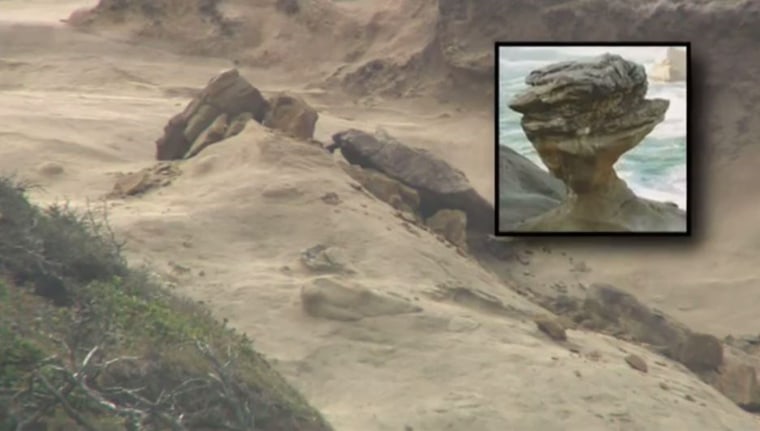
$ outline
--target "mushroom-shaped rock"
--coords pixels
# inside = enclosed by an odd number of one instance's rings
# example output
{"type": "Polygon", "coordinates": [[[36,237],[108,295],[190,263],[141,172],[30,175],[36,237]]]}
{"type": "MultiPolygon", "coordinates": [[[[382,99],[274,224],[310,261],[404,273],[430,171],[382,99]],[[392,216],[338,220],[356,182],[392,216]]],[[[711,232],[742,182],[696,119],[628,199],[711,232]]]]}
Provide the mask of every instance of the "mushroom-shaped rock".
{"type": "Polygon", "coordinates": [[[645,67],[616,55],[606,54],[589,61],[560,62],[531,72],[525,80],[529,87],[509,102],[509,108],[523,114],[521,125],[526,135],[551,173],[565,183],[569,189],[569,196],[560,206],[525,222],[518,229],[529,231],[685,231],[686,221],[685,213],[673,204],[656,202],[638,198],[618,176],[613,166],[623,154],[636,146],[662,121],[669,106],[669,100],[645,98],[648,86],[645,67]]]}

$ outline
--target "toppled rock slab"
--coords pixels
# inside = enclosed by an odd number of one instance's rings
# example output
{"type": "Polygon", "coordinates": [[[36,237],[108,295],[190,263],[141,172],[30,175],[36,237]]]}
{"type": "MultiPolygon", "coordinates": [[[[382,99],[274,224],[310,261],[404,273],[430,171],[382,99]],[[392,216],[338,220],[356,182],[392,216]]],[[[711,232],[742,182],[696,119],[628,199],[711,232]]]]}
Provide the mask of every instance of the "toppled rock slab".
{"type": "Polygon", "coordinates": [[[331,152],[338,148],[348,162],[366,169],[373,169],[416,190],[420,198],[420,213],[426,219],[442,209],[457,209],[467,214],[468,229],[492,234],[494,227],[494,207],[474,189],[463,172],[455,168],[441,158],[426,150],[407,146],[384,132],[373,134],[354,129],[350,129],[333,135],[333,144],[327,147],[331,152]]]}

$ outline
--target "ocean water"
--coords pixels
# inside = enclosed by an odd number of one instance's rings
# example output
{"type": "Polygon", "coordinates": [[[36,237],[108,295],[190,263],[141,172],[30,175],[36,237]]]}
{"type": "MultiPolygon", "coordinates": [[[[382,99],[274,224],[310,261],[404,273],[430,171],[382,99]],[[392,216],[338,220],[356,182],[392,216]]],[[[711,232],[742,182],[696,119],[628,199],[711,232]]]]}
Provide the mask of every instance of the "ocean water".
{"type": "MultiPolygon", "coordinates": [[[[663,83],[650,81],[647,97],[669,99],[670,105],[664,120],[636,147],[622,156],[615,166],[617,172],[639,196],[655,200],[675,202],[682,209],[686,207],[686,86],[685,82],[663,83]]],[[[536,69],[558,61],[587,59],[607,52],[620,55],[629,60],[640,63],[649,71],[654,63],[665,57],[666,47],[501,47],[498,60],[500,64],[499,90],[500,94],[499,119],[499,144],[508,146],[533,161],[541,168],[546,170],[532,145],[525,136],[520,125],[521,114],[509,109],[506,104],[516,94],[527,87],[524,81],[527,74],[536,69]]]]}

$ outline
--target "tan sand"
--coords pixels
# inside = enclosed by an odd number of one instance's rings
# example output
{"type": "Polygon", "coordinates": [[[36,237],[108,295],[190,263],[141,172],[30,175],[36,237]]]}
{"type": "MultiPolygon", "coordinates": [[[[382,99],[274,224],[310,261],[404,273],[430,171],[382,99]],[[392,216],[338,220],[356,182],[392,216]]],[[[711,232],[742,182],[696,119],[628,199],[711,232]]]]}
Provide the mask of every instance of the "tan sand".
{"type": "MultiPolygon", "coordinates": [[[[426,430],[649,430],[730,431],[758,429],[760,422],[674,363],[634,345],[593,333],[569,331],[571,350],[548,339],[535,328],[530,316],[543,312],[495,276],[427,233],[401,221],[388,206],[351,187],[351,180],[324,151],[252,124],[240,135],[206,149],[201,155],[181,165],[182,175],[171,185],[143,196],[108,202],[110,219],[117,233],[128,241],[128,254],[134,264],[146,263],[176,285],[177,291],[209,304],[219,317],[252,336],[256,347],[341,431],[426,430]],[[302,312],[299,292],[316,277],[298,263],[301,250],[323,243],[341,249],[355,272],[345,280],[411,301],[423,311],[346,322],[315,319],[302,312]],[[447,301],[445,286],[458,286],[492,300],[490,308],[484,301],[447,301]],[[636,372],[623,359],[633,352],[647,361],[649,373],[636,372]],[[320,198],[329,191],[338,194],[342,203],[330,206],[320,198]],[[495,313],[493,300],[503,304],[495,313]]],[[[80,208],[110,192],[117,174],[153,165],[154,143],[164,125],[213,74],[232,65],[230,60],[174,54],[143,44],[128,44],[109,37],[75,32],[58,21],[85,1],[0,0],[0,173],[14,172],[44,187],[32,193],[39,204],[67,199],[80,208]]],[[[513,270],[516,281],[538,288],[555,281],[611,281],[698,328],[723,333],[757,332],[758,322],[754,264],[760,244],[752,232],[758,206],[736,190],[755,183],[753,158],[748,155],[733,164],[720,205],[724,219],[697,252],[619,250],[614,253],[569,248],[576,261],[586,261],[592,271],[576,274],[557,249],[549,256],[536,253],[526,272],[513,270]]],[[[331,134],[351,126],[371,131],[379,125],[409,144],[430,148],[463,170],[482,194],[493,195],[491,106],[475,109],[420,97],[398,102],[375,97],[349,97],[315,88],[357,47],[354,41],[336,47],[325,62],[315,62],[313,48],[297,48],[298,29],[291,34],[268,39],[249,55],[240,72],[266,94],[284,89],[300,94],[321,112],[315,138],[326,142],[331,134]],[[264,50],[284,56],[271,64],[251,66],[264,50]]],[[[374,55],[407,56],[411,39],[422,44],[431,35],[432,12],[420,6],[417,24],[404,28],[402,18],[415,11],[408,1],[347,2],[317,27],[318,43],[347,37],[342,33],[375,22],[365,53],[347,57],[349,62],[374,55]]],[[[272,11],[273,0],[256,7],[275,23],[286,20],[272,11]]]]}

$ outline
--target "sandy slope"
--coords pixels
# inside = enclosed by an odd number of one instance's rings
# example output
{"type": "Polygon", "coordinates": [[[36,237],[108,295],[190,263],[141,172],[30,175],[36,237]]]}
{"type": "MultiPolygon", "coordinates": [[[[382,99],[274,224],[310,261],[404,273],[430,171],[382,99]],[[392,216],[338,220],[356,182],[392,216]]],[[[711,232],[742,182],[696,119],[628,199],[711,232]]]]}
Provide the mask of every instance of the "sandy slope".
{"type": "MultiPolygon", "coordinates": [[[[759,422],[676,365],[635,346],[595,334],[570,331],[575,354],[538,333],[529,317],[538,310],[492,275],[425,232],[405,225],[387,206],[354,189],[330,155],[251,124],[243,134],[212,147],[181,167],[183,174],[171,186],[139,198],[110,202],[110,218],[118,233],[128,239],[131,260],[144,261],[175,283],[181,292],[209,303],[218,314],[251,335],[256,344],[339,430],[601,430],[756,430],[759,422]],[[356,272],[349,281],[409,299],[424,310],[419,313],[371,318],[349,323],[313,319],[302,313],[298,292],[316,277],[298,264],[299,252],[320,243],[341,248],[356,272]],[[440,285],[460,286],[498,298],[506,306],[497,314],[474,301],[457,303],[441,299],[440,285]],[[637,353],[649,362],[649,374],[640,374],[622,360],[627,353],[637,353]],[[331,191],[343,201],[334,207],[320,198],[331,191]]],[[[201,87],[213,73],[232,64],[226,60],[183,56],[70,31],[56,21],[84,2],[0,0],[0,172],[15,172],[45,187],[33,193],[39,203],[67,198],[80,207],[110,191],[116,174],[152,165],[153,143],[168,118],[187,102],[187,88],[201,87]]],[[[465,171],[484,195],[491,195],[492,139],[490,114],[422,100],[391,104],[338,97],[312,89],[293,71],[242,68],[245,77],[264,90],[290,89],[301,93],[321,111],[316,138],[323,139],[348,126],[372,130],[378,124],[412,144],[426,146],[446,156],[465,171]]],[[[698,296],[689,296],[694,312],[682,312],[695,323],[709,328],[719,296],[702,277],[698,296]]],[[[677,312],[691,279],[670,276],[664,264],[647,270],[652,280],[668,280],[669,291],[662,298],[662,308],[677,312]]],[[[645,259],[631,253],[604,269],[604,277],[642,291],[648,284],[631,284],[632,259],[645,259]]],[[[742,258],[734,248],[728,246],[717,264],[735,270],[737,285],[751,286],[749,268],[730,264],[742,258]]],[[[571,277],[559,265],[555,272],[543,270],[542,281],[571,277]]],[[[734,312],[755,310],[745,301],[723,304],[734,312]]],[[[724,309],[720,319],[729,331],[738,331],[741,318],[730,322],[724,309]]],[[[596,266],[586,277],[601,277],[596,266]]],[[[388,2],[390,10],[404,2],[388,2]]],[[[684,266],[681,272],[700,274],[684,266]]]]}

